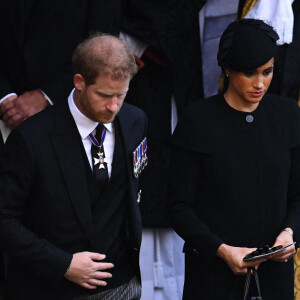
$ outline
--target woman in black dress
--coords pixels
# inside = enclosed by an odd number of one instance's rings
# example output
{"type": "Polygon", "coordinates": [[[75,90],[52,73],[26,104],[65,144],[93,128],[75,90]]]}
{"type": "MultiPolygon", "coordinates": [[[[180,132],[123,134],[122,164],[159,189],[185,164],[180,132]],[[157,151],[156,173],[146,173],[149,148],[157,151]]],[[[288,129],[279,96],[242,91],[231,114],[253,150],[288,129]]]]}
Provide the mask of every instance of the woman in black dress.
{"type": "MultiPolygon", "coordinates": [[[[265,245],[274,246],[290,244],[300,239],[300,111],[295,101],[287,98],[265,94],[272,80],[275,48],[278,36],[272,27],[259,20],[247,19],[231,23],[221,37],[218,56],[218,61],[227,79],[227,86],[224,93],[193,103],[181,118],[174,133],[168,211],[171,223],[176,231],[185,241],[186,274],[183,299],[201,300],[242,299],[247,267],[255,267],[259,271],[263,300],[292,300],[294,279],[293,258],[297,245],[293,245],[282,251],[265,258],[249,262],[243,261],[243,257],[256,249],[265,245]]],[[[251,293],[255,294],[256,290],[251,286],[251,293]]]]}

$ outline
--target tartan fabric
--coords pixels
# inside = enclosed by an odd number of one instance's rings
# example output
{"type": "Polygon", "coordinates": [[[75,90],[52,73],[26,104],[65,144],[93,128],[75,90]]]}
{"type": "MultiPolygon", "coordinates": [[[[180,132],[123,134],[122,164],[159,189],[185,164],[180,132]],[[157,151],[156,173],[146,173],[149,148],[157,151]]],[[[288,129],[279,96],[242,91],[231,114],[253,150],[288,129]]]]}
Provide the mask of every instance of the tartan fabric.
{"type": "Polygon", "coordinates": [[[73,298],[73,300],[117,300],[115,299],[122,300],[139,300],[141,296],[141,285],[136,276],[134,276],[130,281],[116,288],[115,288],[91,295],[83,295],[73,298]]]}

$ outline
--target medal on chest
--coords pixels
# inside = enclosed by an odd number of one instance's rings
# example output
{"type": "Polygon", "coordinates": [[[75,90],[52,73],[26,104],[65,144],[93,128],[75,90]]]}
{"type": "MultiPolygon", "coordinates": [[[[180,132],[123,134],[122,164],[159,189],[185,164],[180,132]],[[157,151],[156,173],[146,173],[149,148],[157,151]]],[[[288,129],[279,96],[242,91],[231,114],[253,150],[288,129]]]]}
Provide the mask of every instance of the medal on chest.
{"type": "Polygon", "coordinates": [[[142,171],[147,165],[148,164],[147,149],[147,138],[145,137],[141,143],[138,146],[133,153],[133,169],[134,177],[137,178],[142,171]]]}

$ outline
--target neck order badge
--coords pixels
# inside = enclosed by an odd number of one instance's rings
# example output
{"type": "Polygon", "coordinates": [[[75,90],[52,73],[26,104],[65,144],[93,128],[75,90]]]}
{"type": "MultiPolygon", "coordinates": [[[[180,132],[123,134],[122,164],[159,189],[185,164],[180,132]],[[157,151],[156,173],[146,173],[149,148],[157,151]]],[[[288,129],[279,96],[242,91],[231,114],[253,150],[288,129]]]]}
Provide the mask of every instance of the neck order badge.
{"type": "Polygon", "coordinates": [[[91,150],[93,162],[93,172],[97,180],[106,183],[108,180],[107,160],[105,157],[104,149],[103,144],[105,139],[106,133],[106,129],[103,124],[99,123],[96,129],[96,133],[95,137],[92,133],[89,136],[89,137],[92,143],[91,150]],[[99,168],[98,166],[99,163],[99,168]]]}
{"type": "Polygon", "coordinates": [[[103,143],[105,139],[106,133],[106,128],[101,124],[100,123],[97,127],[96,132],[96,136],[95,136],[91,133],[89,136],[93,146],[97,147],[99,150],[98,154],[97,152],[98,158],[93,156],[94,163],[93,163],[95,167],[99,162],[99,169],[104,168],[105,168],[104,163],[108,164],[107,163],[107,161],[104,155],[103,143]],[[98,137],[98,139],[101,132],[100,144],[98,141],[97,137],[98,137]]]}

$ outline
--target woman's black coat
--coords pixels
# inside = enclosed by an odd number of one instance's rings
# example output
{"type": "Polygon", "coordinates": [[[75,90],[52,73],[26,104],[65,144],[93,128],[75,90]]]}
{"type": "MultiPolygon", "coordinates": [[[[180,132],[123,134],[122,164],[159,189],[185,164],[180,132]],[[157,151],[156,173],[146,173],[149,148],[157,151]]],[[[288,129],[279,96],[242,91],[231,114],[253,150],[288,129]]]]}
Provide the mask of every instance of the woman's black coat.
{"type": "MultiPolygon", "coordinates": [[[[235,276],[226,263],[216,256],[217,249],[223,243],[239,247],[259,247],[266,244],[273,245],[278,234],[286,227],[290,227],[294,230],[296,242],[300,240],[300,111],[294,100],[277,96],[265,95],[257,109],[251,113],[237,111],[229,106],[222,95],[193,103],[179,122],[174,134],[173,145],[173,154],[170,172],[170,187],[168,211],[171,223],[179,235],[185,240],[186,268],[184,299],[241,299],[244,282],[244,276],[235,276]],[[247,123],[246,116],[252,115],[253,121],[247,123]]],[[[261,281],[264,300],[293,299],[293,263],[291,259],[287,264],[269,261],[262,263],[258,271],[261,281]]]]}

